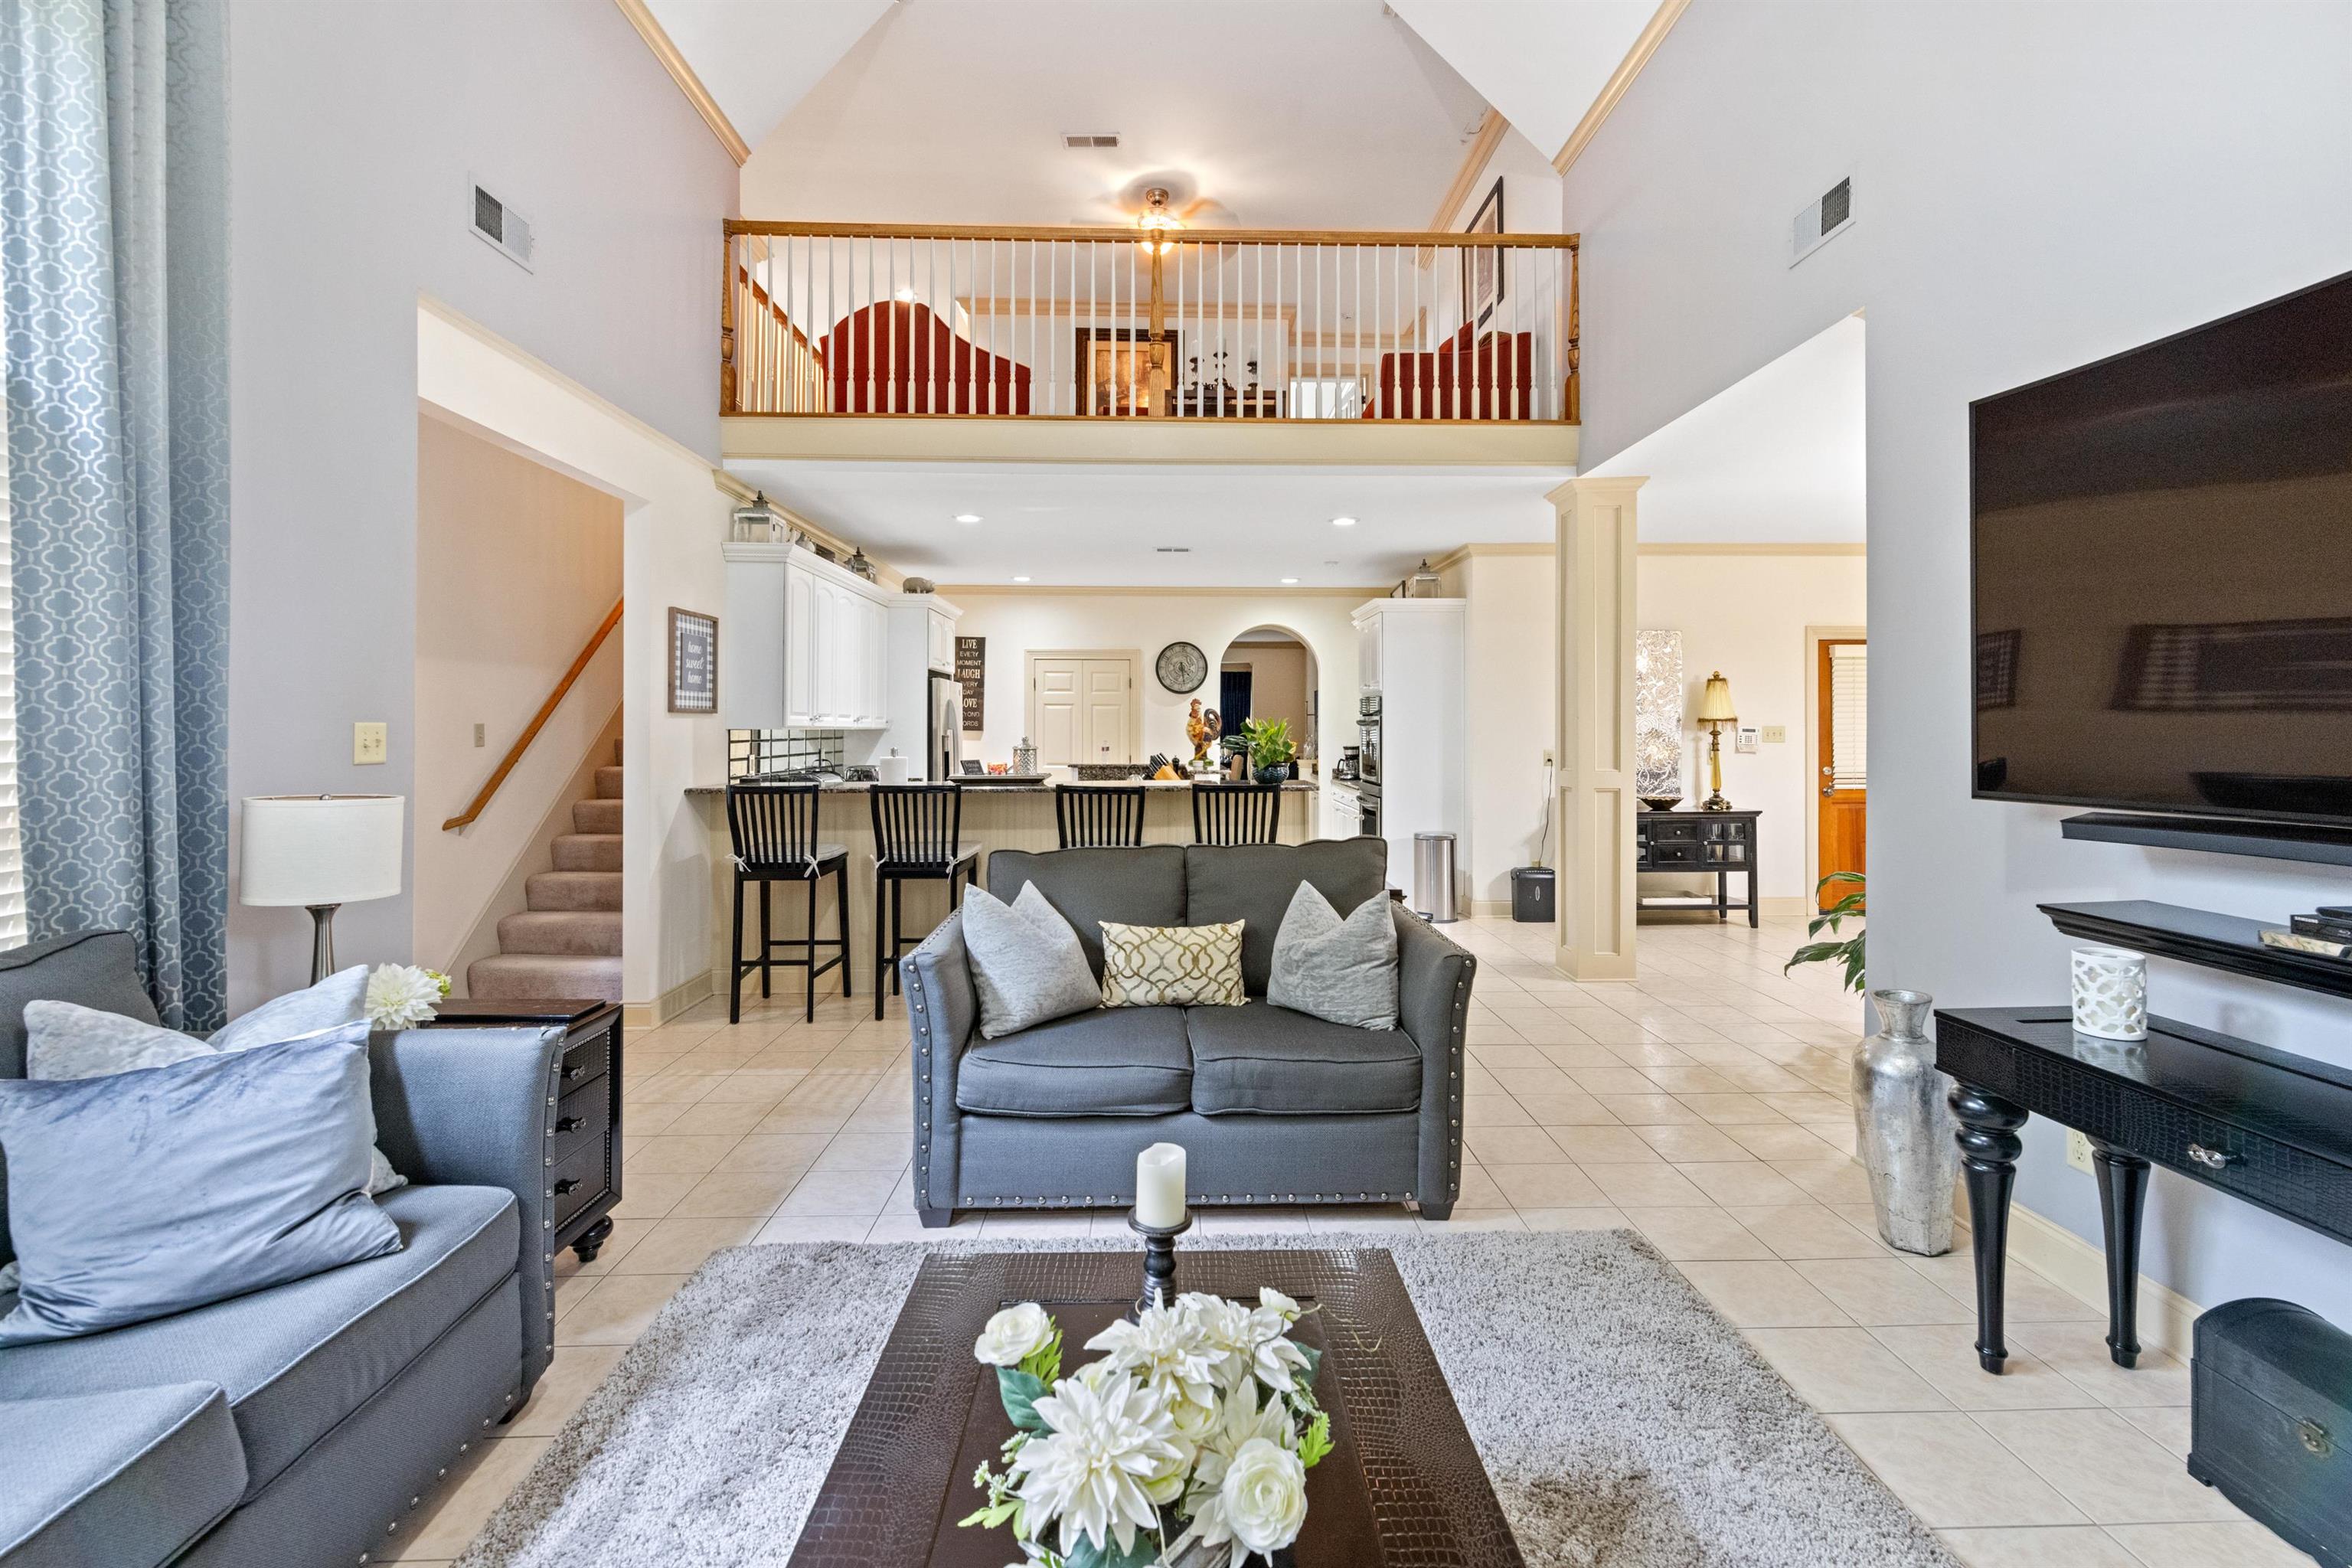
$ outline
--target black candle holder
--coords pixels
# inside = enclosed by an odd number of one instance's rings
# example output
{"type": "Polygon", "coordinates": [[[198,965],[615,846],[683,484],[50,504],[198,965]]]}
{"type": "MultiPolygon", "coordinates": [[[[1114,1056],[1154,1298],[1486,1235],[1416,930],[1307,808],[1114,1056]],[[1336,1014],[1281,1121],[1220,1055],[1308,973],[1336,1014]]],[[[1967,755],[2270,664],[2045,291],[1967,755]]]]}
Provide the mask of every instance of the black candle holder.
{"type": "Polygon", "coordinates": [[[1145,1239],[1144,1291],[1133,1308],[1137,1315],[1152,1305],[1163,1305],[1172,1301],[1175,1269],[1175,1238],[1191,1229],[1193,1221],[1189,1210],[1180,1223],[1170,1227],[1147,1226],[1130,1211],[1129,1226],[1145,1239]]]}

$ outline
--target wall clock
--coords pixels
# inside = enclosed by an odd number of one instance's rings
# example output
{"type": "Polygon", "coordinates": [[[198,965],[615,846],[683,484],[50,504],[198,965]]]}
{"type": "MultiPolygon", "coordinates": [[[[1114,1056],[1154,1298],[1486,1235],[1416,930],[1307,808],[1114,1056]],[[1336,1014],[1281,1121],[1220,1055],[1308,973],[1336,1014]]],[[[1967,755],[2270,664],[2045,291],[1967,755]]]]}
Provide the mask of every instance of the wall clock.
{"type": "Polygon", "coordinates": [[[1158,655],[1155,667],[1157,677],[1163,688],[1177,694],[1185,694],[1198,689],[1204,682],[1208,668],[1205,657],[1198,647],[1185,640],[1167,645],[1158,655]]]}

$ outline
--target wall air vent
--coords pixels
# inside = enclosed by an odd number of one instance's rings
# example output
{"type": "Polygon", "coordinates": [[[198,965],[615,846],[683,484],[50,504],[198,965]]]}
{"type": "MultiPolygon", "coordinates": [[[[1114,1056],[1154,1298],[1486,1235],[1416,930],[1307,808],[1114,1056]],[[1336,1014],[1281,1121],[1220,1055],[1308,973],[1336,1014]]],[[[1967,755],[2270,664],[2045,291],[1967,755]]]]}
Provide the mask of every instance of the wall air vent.
{"type": "Polygon", "coordinates": [[[528,271],[532,270],[533,237],[530,223],[523,216],[477,184],[472,186],[471,232],[528,271]]]}
{"type": "Polygon", "coordinates": [[[1852,226],[1854,220],[1852,176],[1843,178],[1798,213],[1793,224],[1791,268],[1832,238],[1852,226]]]}
{"type": "Polygon", "coordinates": [[[1120,140],[1117,132],[1092,132],[1088,133],[1064,133],[1065,148],[1075,150],[1088,149],[1114,149],[1119,147],[1120,140]]]}
{"type": "Polygon", "coordinates": [[[1155,552],[1165,554],[1180,554],[1192,552],[1191,547],[1155,547],[1155,552]]]}

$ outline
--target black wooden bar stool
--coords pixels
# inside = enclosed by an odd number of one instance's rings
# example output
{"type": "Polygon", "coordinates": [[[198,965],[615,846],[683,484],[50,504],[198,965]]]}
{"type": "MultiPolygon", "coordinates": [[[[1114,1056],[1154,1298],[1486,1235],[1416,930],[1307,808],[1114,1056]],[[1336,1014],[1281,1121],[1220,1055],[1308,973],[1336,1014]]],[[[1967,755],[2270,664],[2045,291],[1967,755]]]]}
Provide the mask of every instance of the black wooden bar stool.
{"type": "Polygon", "coordinates": [[[759,970],[763,998],[772,994],[772,965],[806,968],[808,984],[806,1016],[813,1020],[817,977],[839,966],[844,997],[851,995],[851,969],[847,963],[848,914],[847,850],[844,846],[818,841],[819,787],[814,783],[732,783],[727,788],[727,806],[735,870],[730,975],[730,1021],[740,1022],[741,981],[753,968],[759,970]],[[778,881],[804,883],[808,890],[808,917],[805,936],[772,941],[769,885],[778,881]],[[817,938],[818,885],[826,875],[838,875],[836,939],[817,938]],[[757,957],[743,956],[744,893],[751,883],[759,884],[759,950],[757,957]],[[815,954],[819,946],[835,946],[836,953],[820,964],[815,954]]]}
{"type": "Polygon", "coordinates": [[[980,847],[961,845],[961,786],[950,782],[915,784],[874,784],[869,791],[876,863],[875,949],[876,952],[875,1017],[883,1018],[886,994],[902,989],[897,965],[903,944],[910,939],[902,930],[902,889],[907,881],[946,881],[950,911],[959,907],[961,889],[975,874],[980,847]],[[887,967],[889,979],[887,991],[882,978],[887,967]]]}
{"type": "Polygon", "coordinates": [[[1059,848],[1142,846],[1146,789],[1139,785],[1116,786],[1057,784],[1055,787],[1059,848]]]}
{"type": "Polygon", "coordinates": [[[1194,842],[1205,845],[1240,845],[1276,843],[1281,795],[1279,784],[1216,783],[1195,784],[1192,788],[1194,842]]]}

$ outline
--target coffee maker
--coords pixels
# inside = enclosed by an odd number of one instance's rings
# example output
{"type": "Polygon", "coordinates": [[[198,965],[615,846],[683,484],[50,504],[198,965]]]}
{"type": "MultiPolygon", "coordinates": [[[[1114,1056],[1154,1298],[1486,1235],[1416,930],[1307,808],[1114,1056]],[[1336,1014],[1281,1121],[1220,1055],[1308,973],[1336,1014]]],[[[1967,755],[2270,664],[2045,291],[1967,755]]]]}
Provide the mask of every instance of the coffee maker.
{"type": "Polygon", "coordinates": [[[1342,756],[1335,765],[1332,775],[1335,781],[1353,781],[1360,777],[1360,746],[1349,745],[1342,748],[1342,756]]]}

